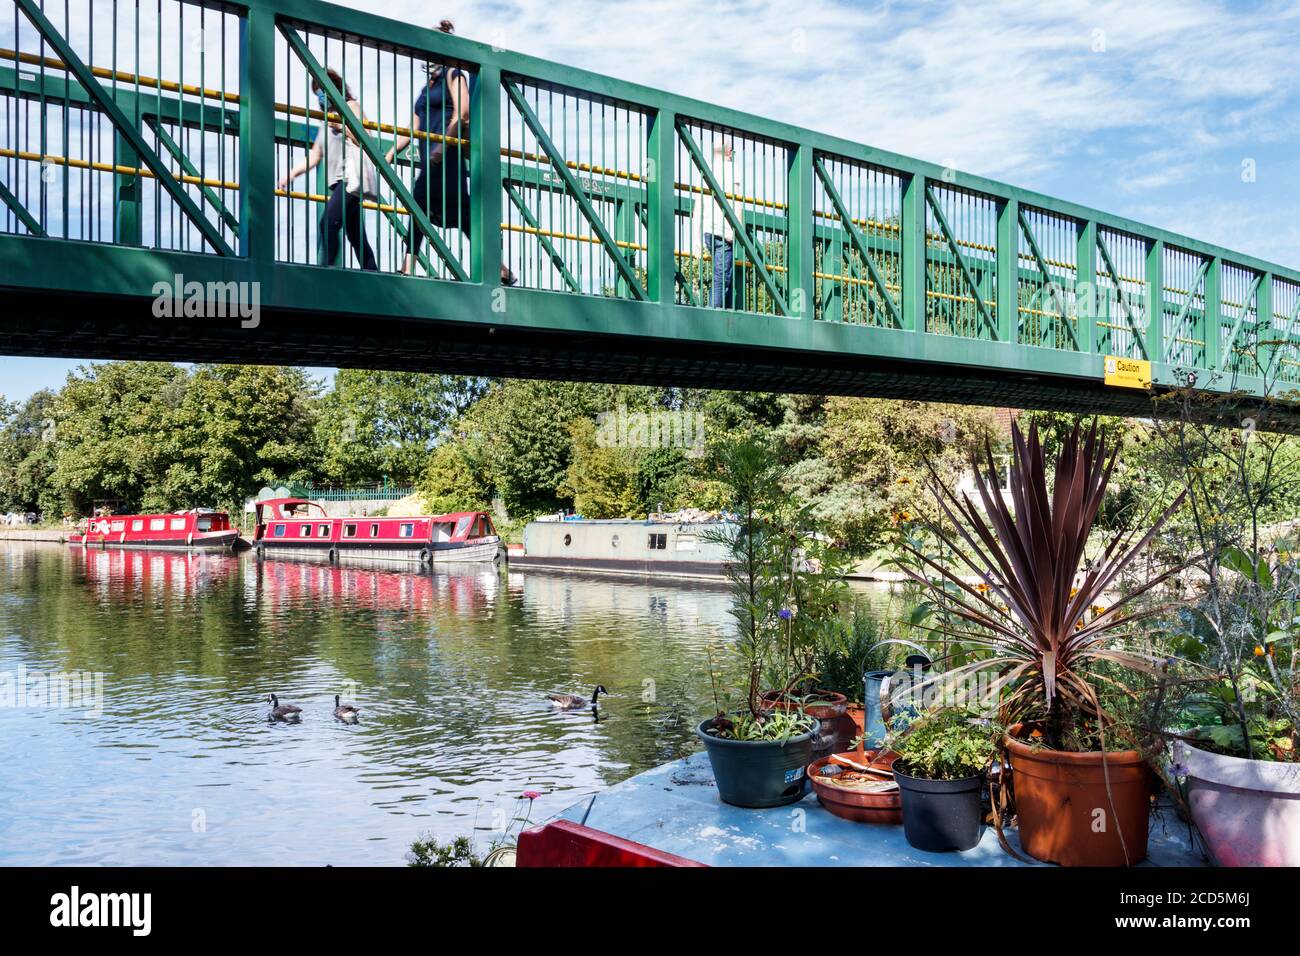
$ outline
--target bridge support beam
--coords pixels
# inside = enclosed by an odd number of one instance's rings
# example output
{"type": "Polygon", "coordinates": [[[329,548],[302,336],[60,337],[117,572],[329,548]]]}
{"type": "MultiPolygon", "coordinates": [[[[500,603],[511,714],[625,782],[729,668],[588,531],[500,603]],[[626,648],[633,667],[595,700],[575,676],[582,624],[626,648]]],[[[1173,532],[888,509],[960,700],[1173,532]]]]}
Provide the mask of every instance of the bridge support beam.
{"type": "Polygon", "coordinates": [[[925,175],[918,173],[907,178],[902,186],[901,209],[901,263],[902,307],[904,328],[918,334],[926,332],[926,198],[927,184],[925,175]]]}
{"type": "Polygon", "coordinates": [[[660,109],[653,114],[649,125],[647,151],[649,180],[648,185],[647,261],[649,298],[654,302],[669,303],[675,302],[677,274],[675,222],[676,218],[675,158],[677,116],[671,109],[660,109]]]}
{"type": "Polygon", "coordinates": [[[798,145],[790,149],[787,188],[788,244],[787,300],[793,318],[812,319],[815,313],[815,280],[813,149],[807,145],[798,145]]]}
{"type": "MultiPolygon", "coordinates": [[[[997,225],[997,338],[1004,342],[1019,342],[1019,246],[1020,220],[1019,203],[1015,197],[999,203],[997,225]]],[[[1050,282],[1050,277],[1045,275],[1044,280],[1050,282]]]]}

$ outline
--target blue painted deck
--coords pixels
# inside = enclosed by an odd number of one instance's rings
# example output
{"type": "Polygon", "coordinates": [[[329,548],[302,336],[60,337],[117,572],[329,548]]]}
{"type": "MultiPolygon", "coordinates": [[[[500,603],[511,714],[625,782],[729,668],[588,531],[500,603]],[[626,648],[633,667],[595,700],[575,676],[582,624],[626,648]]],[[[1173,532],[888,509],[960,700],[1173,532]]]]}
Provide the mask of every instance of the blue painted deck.
{"type": "MultiPolygon", "coordinates": [[[[562,812],[560,818],[712,866],[1024,866],[1000,847],[994,829],[986,828],[979,846],[960,853],[930,853],[913,849],[904,838],[902,825],[885,826],[844,821],[823,809],[811,791],[799,804],[767,810],[750,810],[726,805],[719,800],[707,754],[699,753],[639,774],[562,812]]],[[[1147,866],[1181,867],[1206,865],[1189,838],[1187,826],[1178,820],[1171,809],[1152,817],[1147,866]]],[[[1019,850],[1016,833],[1008,830],[1009,842],[1019,850]]]]}

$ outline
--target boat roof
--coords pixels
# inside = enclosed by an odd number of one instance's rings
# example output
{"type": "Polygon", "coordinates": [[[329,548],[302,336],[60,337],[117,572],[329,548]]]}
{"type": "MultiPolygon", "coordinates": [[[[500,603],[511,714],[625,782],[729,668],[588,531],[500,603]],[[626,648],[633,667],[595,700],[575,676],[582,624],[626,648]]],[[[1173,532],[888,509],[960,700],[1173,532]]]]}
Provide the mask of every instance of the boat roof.
{"type": "MultiPolygon", "coordinates": [[[[487,511],[478,510],[448,513],[437,515],[364,515],[330,516],[330,518],[367,520],[398,519],[416,519],[436,521],[457,521],[466,517],[473,517],[481,515],[489,515],[487,511]]],[[[283,497],[262,499],[254,503],[258,506],[270,506],[281,507],[287,505],[306,504],[321,507],[319,503],[310,499],[299,497],[283,497]]]]}

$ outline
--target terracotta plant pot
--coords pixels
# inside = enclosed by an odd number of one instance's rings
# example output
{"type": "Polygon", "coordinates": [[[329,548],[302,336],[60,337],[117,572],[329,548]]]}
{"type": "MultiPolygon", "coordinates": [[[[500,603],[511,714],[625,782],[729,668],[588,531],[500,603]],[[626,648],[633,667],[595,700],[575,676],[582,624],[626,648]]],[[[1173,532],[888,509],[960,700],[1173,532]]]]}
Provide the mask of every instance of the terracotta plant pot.
{"type": "Polygon", "coordinates": [[[851,737],[844,739],[845,727],[841,725],[848,706],[846,695],[828,691],[813,691],[814,699],[798,705],[791,701],[782,699],[780,691],[766,691],[761,696],[761,705],[764,710],[789,710],[797,706],[804,714],[819,720],[821,730],[814,744],[814,758],[821,758],[842,750],[847,750],[851,737]]]}
{"type": "Polygon", "coordinates": [[[1300,764],[1253,760],[1211,753],[1179,740],[1173,744],[1175,760],[1186,779],[1186,797],[1191,814],[1213,863],[1219,866],[1300,866],[1300,764]]]}
{"type": "Polygon", "coordinates": [[[1021,845],[1025,852],[1040,860],[1067,866],[1132,866],[1146,858],[1152,775],[1141,755],[1135,751],[1075,753],[1036,748],[1018,739],[1023,727],[1012,726],[1006,739],[1013,775],[1013,789],[1021,845]]]}
{"type": "MultiPolygon", "coordinates": [[[[822,806],[835,816],[857,822],[896,825],[902,823],[901,795],[899,791],[878,794],[868,793],[855,793],[821,781],[818,773],[830,760],[829,756],[815,761],[808,766],[808,778],[822,806]]],[[[891,767],[897,754],[887,753],[877,762],[880,767],[891,767]]],[[[863,760],[863,754],[858,751],[850,751],[843,755],[855,760],[863,760]]],[[[868,750],[864,754],[867,761],[874,759],[878,751],[868,750]]]]}
{"type": "MultiPolygon", "coordinates": [[[[809,696],[813,697],[799,707],[804,714],[823,721],[844,716],[848,706],[847,697],[839,693],[828,691],[815,691],[809,696]]],[[[781,699],[781,691],[768,691],[763,693],[761,698],[764,709],[772,708],[787,710],[794,706],[792,701],[781,699]]]]}

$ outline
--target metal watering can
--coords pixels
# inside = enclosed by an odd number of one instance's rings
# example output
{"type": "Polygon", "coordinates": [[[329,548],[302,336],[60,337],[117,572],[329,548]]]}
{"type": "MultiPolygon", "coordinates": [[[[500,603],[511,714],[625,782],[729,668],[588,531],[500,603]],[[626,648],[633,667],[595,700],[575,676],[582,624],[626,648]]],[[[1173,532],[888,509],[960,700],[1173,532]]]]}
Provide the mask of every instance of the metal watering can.
{"type": "MultiPolygon", "coordinates": [[[[888,724],[895,715],[891,700],[891,685],[896,685],[898,675],[908,675],[929,669],[931,662],[923,648],[912,642],[899,639],[888,639],[880,644],[900,644],[916,650],[917,654],[907,656],[904,670],[890,670],[872,671],[864,673],[864,721],[863,726],[864,748],[877,750],[885,737],[888,724]]],[[[915,714],[915,709],[906,704],[898,713],[915,714]]]]}

